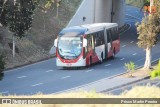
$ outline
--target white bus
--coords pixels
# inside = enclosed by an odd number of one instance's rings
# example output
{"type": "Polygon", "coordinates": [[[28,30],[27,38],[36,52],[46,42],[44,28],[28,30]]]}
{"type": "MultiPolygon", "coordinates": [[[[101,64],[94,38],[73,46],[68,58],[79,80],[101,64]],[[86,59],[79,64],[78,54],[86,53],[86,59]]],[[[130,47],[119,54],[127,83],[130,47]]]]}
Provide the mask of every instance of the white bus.
{"type": "Polygon", "coordinates": [[[93,64],[93,63],[100,62],[102,63],[104,60],[110,57],[115,57],[115,53],[116,55],[120,50],[120,40],[118,32],[118,24],[116,23],[97,23],[93,24],[90,24],[78,26],[71,27],[65,28],[60,32],[57,38],[54,42],[54,46],[56,47],[56,65],[62,67],[78,67],[89,66],[93,64]]]}

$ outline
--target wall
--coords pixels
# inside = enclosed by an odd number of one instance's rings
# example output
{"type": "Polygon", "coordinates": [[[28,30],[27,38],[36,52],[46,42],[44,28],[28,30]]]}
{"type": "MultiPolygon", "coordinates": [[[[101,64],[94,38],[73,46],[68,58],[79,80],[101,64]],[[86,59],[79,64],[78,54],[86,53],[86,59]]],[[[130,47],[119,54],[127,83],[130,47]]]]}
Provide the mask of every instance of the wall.
{"type": "Polygon", "coordinates": [[[118,23],[120,27],[121,26],[124,24],[125,13],[124,15],[125,7],[125,0],[112,0],[114,1],[110,0],[83,0],[83,1],[76,13],[70,21],[68,25],[68,27],[71,26],[87,24],[94,23],[102,23],[111,22],[111,20],[114,22],[118,23]],[[113,11],[113,19],[110,18],[112,18],[111,15],[112,9],[113,11]],[[85,17],[85,20],[83,20],[83,17],[85,17]],[[113,9],[112,6],[112,2],[113,4],[113,9]]]}

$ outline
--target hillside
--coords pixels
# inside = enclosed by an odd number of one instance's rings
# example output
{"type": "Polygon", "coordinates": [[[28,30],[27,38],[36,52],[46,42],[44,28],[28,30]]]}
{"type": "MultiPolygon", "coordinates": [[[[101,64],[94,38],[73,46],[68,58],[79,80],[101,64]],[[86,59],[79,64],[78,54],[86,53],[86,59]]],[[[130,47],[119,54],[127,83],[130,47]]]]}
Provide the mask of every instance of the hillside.
{"type": "Polygon", "coordinates": [[[66,1],[62,2],[58,10],[58,17],[57,14],[57,8],[53,8],[57,6],[53,6],[47,13],[43,13],[40,9],[36,9],[32,25],[32,27],[23,39],[16,38],[16,55],[14,59],[13,60],[12,53],[12,33],[7,30],[6,28],[0,27],[0,54],[3,53],[6,57],[6,68],[12,68],[17,66],[26,64],[34,62],[48,58],[52,57],[51,56],[49,53],[50,48],[53,46],[54,39],[57,35],[60,30],[67,25],[71,18],[73,16],[82,0],[69,0],[67,3],[67,0],[64,0],[66,1]]]}

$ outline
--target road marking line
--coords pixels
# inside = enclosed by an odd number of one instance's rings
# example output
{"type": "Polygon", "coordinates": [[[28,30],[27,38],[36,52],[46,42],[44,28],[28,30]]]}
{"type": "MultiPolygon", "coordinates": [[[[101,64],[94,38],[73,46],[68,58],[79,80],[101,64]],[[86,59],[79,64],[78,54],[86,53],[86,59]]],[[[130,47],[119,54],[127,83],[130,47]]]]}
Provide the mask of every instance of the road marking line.
{"type": "Polygon", "coordinates": [[[54,71],[55,70],[48,70],[44,72],[46,72],[46,73],[54,71]]]}
{"type": "Polygon", "coordinates": [[[134,43],[134,41],[129,42],[132,43],[134,43]]]}
{"type": "Polygon", "coordinates": [[[38,86],[44,84],[42,83],[37,83],[39,84],[32,85],[32,87],[38,86]]]}
{"type": "Polygon", "coordinates": [[[112,64],[108,64],[104,66],[106,66],[106,67],[111,65],[112,64]]]}
{"type": "Polygon", "coordinates": [[[140,59],[134,62],[138,62],[144,60],[146,58],[141,58],[143,59],[140,59]]]}
{"type": "Polygon", "coordinates": [[[128,16],[136,19],[141,21],[143,19],[141,19],[137,17],[131,16],[133,15],[125,14],[128,16]]]}
{"type": "Polygon", "coordinates": [[[121,61],[125,59],[126,58],[123,58],[119,60],[121,60],[121,61]]]}
{"type": "Polygon", "coordinates": [[[16,77],[19,79],[26,78],[28,76],[19,76],[21,77],[16,77]]]}
{"type": "Polygon", "coordinates": [[[124,47],[126,47],[126,45],[121,46],[124,47]]]}
{"type": "Polygon", "coordinates": [[[135,53],[131,55],[133,55],[134,56],[138,54],[136,53],[135,53]]]}
{"type": "Polygon", "coordinates": [[[6,92],[1,92],[2,94],[9,93],[9,91],[4,91],[6,92]]]}
{"type": "Polygon", "coordinates": [[[94,70],[95,69],[90,69],[92,70],[88,70],[85,72],[90,72],[94,70]]]}
{"type": "Polygon", "coordinates": [[[72,77],[70,76],[66,76],[64,77],[60,78],[63,79],[64,79],[72,77]]]}

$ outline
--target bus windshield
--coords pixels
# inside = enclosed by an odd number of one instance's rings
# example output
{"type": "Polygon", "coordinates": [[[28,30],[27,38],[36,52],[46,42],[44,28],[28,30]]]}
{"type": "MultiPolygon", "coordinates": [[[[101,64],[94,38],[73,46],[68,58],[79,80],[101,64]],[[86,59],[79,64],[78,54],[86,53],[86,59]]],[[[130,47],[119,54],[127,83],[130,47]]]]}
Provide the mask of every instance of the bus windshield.
{"type": "Polygon", "coordinates": [[[66,59],[73,59],[78,58],[82,51],[82,37],[76,37],[62,36],[63,37],[59,37],[58,42],[58,52],[61,57],[61,58],[66,59]]]}

